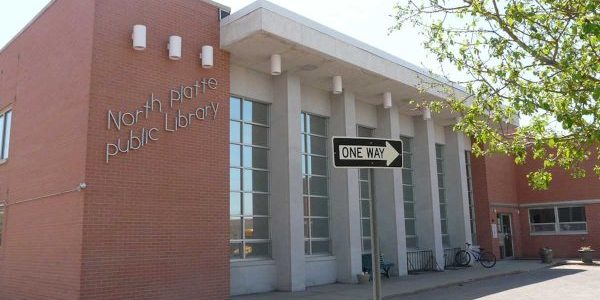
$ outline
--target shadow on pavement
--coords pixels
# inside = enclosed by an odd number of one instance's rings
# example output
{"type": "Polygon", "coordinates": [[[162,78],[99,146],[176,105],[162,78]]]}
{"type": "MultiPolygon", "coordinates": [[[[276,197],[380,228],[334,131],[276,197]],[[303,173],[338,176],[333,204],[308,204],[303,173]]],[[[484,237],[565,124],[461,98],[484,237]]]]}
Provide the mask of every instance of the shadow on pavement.
{"type": "Polygon", "coordinates": [[[425,299],[429,300],[444,299],[463,299],[468,300],[475,299],[518,288],[579,273],[587,271],[584,269],[569,269],[551,268],[536,271],[509,275],[502,275],[497,277],[474,281],[426,291],[403,295],[386,297],[385,299],[409,300],[416,299],[425,299]]]}

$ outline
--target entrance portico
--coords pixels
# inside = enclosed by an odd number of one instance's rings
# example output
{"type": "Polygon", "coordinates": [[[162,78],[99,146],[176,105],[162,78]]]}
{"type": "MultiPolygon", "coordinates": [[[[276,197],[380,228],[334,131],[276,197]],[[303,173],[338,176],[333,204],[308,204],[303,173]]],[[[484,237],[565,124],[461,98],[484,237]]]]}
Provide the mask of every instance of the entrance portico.
{"type": "MultiPolygon", "coordinates": [[[[409,230],[418,237],[417,249],[430,250],[437,265],[444,268],[444,247],[460,247],[471,234],[464,212],[467,211],[464,153],[469,144],[463,136],[454,133],[451,128],[456,116],[444,111],[427,118],[411,104],[410,100],[425,101],[447,97],[441,88],[420,92],[418,88],[424,84],[443,83],[442,79],[433,77],[426,71],[266,1],[258,1],[224,19],[221,26],[221,47],[231,53],[231,94],[242,98],[270,105],[271,136],[274,140],[271,144],[271,227],[272,259],[248,261],[237,259],[232,260],[231,285],[233,295],[273,290],[298,291],[310,286],[338,282],[356,282],[356,274],[362,272],[362,255],[370,253],[368,217],[361,206],[366,196],[361,184],[371,181],[379,215],[380,243],[385,260],[395,264],[392,275],[407,275],[407,239],[405,214],[413,214],[417,221],[409,230]],[[414,170],[414,194],[403,182],[403,170],[376,170],[371,179],[359,178],[359,171],[352,169],[334,169],[329,155],[327,169],[328,233],[322,241],[331,243],[328,252],[316,255],[303,250],[312,239],[314,221],[307,210],[307,190],[297,189],[302,176],[301,157],[307,155],[298,139],[303,129],[296,126],[301,113],[321,118],[327,123],[327,136],[356,136],[359,127],[373,130],[373,137],[392,139],[406,137],[414,140],[412,163],[414,170]],[[447,235],[452,237],[449,244],[443,245],[435,146],[447,144],[449,148],[445,157],[447,184],[458,187],[448,187],[447,235]],[[270,57],[275,54],[281,56],[281,75],[271,75],[270,57]],[[343,92],[337,95],[332,93],[333,76],[342,76],[343,92]],[[392,107],[383,108],[383,95],[387,91],[393,95],[392,107]],[[416,206],[410,206],[404,199],[413,196],[416,206]],[[300,223],[304,219],[304,233],[300,223]]],[[[457,93],[464,93],[460,88],[454,87],[457,93]]]]}

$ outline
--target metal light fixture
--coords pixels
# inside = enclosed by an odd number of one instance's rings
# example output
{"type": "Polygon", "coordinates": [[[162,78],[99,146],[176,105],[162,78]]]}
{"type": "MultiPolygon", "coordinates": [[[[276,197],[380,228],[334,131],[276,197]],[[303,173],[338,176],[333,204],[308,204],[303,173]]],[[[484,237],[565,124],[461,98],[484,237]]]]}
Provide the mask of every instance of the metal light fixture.
{"type": "Polygon", "coordinates": [[[169,41],[168,47],[169,53],[169,58],[172,60],[180,60],[182,57],[182,38],[179,36],[170,36],[169,41]]]}
{"type": "Polygon", "coordinates": [[[343,88],[342,77],[338,75],[334,76],[333,77],[333,94],[340,94],[343,92],[343,88]]]}
{"type": "Polygon", "coordinates": [[[383,95],[383,107],[386,109],[390,109],[392,106],[392,96],[391,92],[385,92],[383,95]]]}
{"type": "Polygon", "coordinates": [[[212,46],[204,45],[206,46],[202,46],[202,51],[200,55],[200,59],[202,60],[202,67],[206,69],[211,69],[214,65],[214,51],[212,46]]]}
{"type": "Polygon", "coordinates": [[[430,120],[431,118],[431,112],[429,108],[425,107],[424,109],[423,107],[423,120],[430,120]]]}
{"type": "Polygon", "coordinates": [[[145,50],[146,48],[146,43],[147,39],[146,36],[147,30],[145,25],[134,25],[132,34],[133,46],[134,50],[141,51],[145,50]]]}
{"type": "Polygon", "coordinates": [[[270,59],[271,71],[271,75],[276,76],[281,74],[281,56],[278,54],[273,54],[270,59]]]}

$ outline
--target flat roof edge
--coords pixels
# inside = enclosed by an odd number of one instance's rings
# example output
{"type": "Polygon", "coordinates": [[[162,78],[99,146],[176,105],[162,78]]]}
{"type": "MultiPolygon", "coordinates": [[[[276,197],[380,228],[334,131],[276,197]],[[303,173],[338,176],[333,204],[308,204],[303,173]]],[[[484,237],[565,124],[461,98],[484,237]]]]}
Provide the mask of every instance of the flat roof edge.
{"type": "Polygon", "coordinates": [[[57,2],[57,0],[52,0],[43,8],[14,36],[4,45],[0,48],[0,54],[1,54],[14,42],[26,31],[48,10],[51,6],[57,2]]]}
{"type": "Polygon", "coordinates": [[[448,80],[439,75],[433,73],[426,69],[413,64],[389,53],[326,26],[266,0],[258,0],[223,19],[220,26],[223,26],[232,23],[257,10],[262,8],[283,16],[310,28],[323,33],[348,44],[368,52],[383,59],[387,60],[421,75],[467,94],[466,88],[448,80]]]}
{"type": "Polygon", "coordinates": [[[225,10],[229,12],[231,11],[231,7],[224,5],[215,1],[209,0],[200,0],[202,1],[217,7],[223,10],[225,10]]]}
{"type": "MultiPolygon", "coordinates": [[[[18,33],[14,36],[5,44],[0,48],[0,54],[2,53],[16,40],[36,22],[51,6],[57,2],[57,0],[51,0],[48,4],[41,9],[18,33]]],[[[200,0],[203,2],[207,3],[224,10],[231,11],[231,8],[227,6],[211,0],[200,0]]]]}

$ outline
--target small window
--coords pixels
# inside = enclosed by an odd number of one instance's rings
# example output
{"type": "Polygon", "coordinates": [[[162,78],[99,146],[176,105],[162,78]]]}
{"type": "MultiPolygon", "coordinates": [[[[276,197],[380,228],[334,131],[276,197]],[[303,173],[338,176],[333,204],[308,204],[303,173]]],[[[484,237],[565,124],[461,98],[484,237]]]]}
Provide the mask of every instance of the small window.
{"type": "Polygon", "coordinates": [[[587,231],[587,226],[585,212],[584,207],[565,207],[563,208],[558,208],[559,224],[559,231],[587,231]]]}
{"type": "Polygon", "coordinates": [[[547,208],[543,209],[531,209],[530,214],[531,232],[551,232],[555,231],[555,216],[553,208],[547,208]]]}
{"type": "Polygon", "coordinates": [[[0,160],[7,160],[9,155],[10,137],[12,118],[12,110],[7,110],[0,114],[0,160]]]}
{"type": "Polygon", "coordinates": [[[587,231],[587,225],[585,213],[585,207],[581,206],[576,206],[572,207],[561,207],[541,208],[529,209],[530,225],[530,229],[531,233],[579,233],[587,231]]]}

